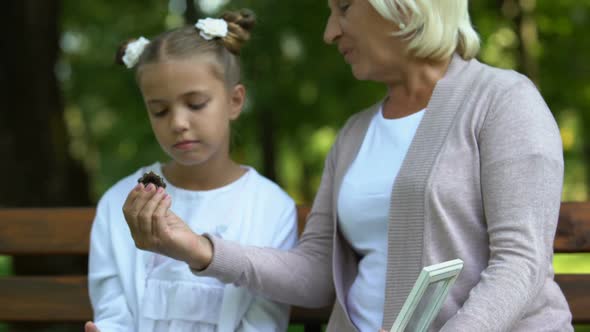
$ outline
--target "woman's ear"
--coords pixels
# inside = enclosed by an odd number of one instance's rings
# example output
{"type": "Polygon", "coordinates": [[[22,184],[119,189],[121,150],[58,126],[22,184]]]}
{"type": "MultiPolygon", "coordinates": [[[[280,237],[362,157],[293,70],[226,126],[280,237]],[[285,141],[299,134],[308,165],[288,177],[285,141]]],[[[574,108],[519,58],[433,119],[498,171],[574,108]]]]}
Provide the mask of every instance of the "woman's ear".
{"type": "Polygon", "coordinates": [[[231,89],[230,94],[230,112],[229,116],[230,120],[234,120],[238,118],[245,104],[246,92],[245,86],[241,84],[237,84],[231,89]]]}

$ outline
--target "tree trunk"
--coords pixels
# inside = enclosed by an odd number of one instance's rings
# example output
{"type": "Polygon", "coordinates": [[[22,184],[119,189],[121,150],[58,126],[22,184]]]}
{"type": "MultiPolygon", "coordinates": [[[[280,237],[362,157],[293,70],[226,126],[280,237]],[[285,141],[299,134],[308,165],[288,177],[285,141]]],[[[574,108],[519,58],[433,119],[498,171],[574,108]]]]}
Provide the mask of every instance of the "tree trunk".
{"type": "Polygon", "coordinates": [[[195,24],[196,22],[201,16],[202,15],[199,7],[195,5],[195,1],[193,0],[186,0],[186,10],[184,14],[184,19],[186,24],[195,24]]]}
{"type": "Polygon", "coordinates": [[[276,164],[276,142],[277,138],[276,131],[276,127],[274,123],[274,114],[272,111],[264,110],[258,114],[260,119],[258,122],[260,129],[260,141],[262,148],[263,169],[262,170],[263,175],[276,182],[277,181],[276,164]]]}
{"type": "Polygon", "coordinates": [[[89,204],[88,181],[86,173],[81,165],[69,156],[69,139],[63,116],[63,104],[54,70],[59,52],[59,0],[11,0],[4,3],[4,16],[1,21],[3,35],[1,41],[0,70],[3,110],[0,114],[0,154],[4,159],[0,166],[4,190],[0,191],[0,206],[28,206],[85,205],[89,204]]]}
{"type": "Polygon", "coordinates": [[[540,88],[539,75],[539,68],[537,56],[535,49],[538,47],[538,30],[534,16],[534,12],[536,8],[536,0],[523,1],[515,0],[502,0],[501,5],[504,16],[511,20],[515,25],[518,38],[518,64],[516,69],[520,72],[524,74],[540,88]]]}
{"type": "MultiPolygon", "coordinates": [[[[0,27],[3,35],[0,41],[0,91],[3,108],[0,114],[0,147],[2,183],[4,190],[0,190],[0,207],[82,206],[90,204],[87,174],[81,165],[69,156],[69,137],[63,117],[63,103],[54,70],[59,54],[59,22],[60,0],[10,0],[4,2],[0,27]]],[[[87,257],[64,257],[53,259],[42,257],[14,257],[13,266],[14,273],[35,275],[41,273],[67,274],[73,272],[86,272],[87,257]]],[[[34,326],[19,326],[13,331],[38,331],[34,326]]],[[[72,331],[81,331],[78,325],[72,331]]]]}

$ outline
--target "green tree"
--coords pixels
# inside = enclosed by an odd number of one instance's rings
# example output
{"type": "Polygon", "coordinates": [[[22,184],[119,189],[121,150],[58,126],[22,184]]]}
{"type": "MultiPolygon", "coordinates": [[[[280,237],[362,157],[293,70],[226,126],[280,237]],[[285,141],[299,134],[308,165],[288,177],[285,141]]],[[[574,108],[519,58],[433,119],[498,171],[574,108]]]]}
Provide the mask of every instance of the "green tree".
{"type": "MultiPolygon", "coordinates": [[[[141,35],[152,36],[167,28],[193,21],[202,14],[214,16],[227,9],[252,8],[258,15],[258,24],[242,56],[248,93],[248,107],[235,126],[233,153],[238,160],[252,165],[281,184],[300,202],[311,202],[318,184],[324,158],[338,130],[351,114],[379,100],[386,93],[381,86],[372,83],[355,81],[336,49],[322,43],[322,32],[328,13],[326,2],[308,0],[285,3],[267,0],[234,0],[219,8],[201,8],[192,0],[114,2],[98,2],[87,4],[66,0],[62,42],[66,52],[61,62],[64,73],[62,82],[68,101],[66,110],[74,156],[84,161],[93,178],[95,198],[118,179],[139,167],[156,159],[165,159],[153,138],[133,76],[128,70],[112,65],[112,55],[120,41],[141,35]]],[[[537,84],[563,128],[567,162],[567,186],[564,195],[565,199],[585,199],[587,186],[580,179],[586,178],[587,146],[582,129],[590,124],[584,109],[588,108],[590,93],[585,78],[588,68],[585,58],[589,50],[588,39],[578,38],[588,26],[589,1],[486,0],[470,2],[473,22],[482,37],[483,47],[480,58],[486,63],[523,72],[537,84]]]]}

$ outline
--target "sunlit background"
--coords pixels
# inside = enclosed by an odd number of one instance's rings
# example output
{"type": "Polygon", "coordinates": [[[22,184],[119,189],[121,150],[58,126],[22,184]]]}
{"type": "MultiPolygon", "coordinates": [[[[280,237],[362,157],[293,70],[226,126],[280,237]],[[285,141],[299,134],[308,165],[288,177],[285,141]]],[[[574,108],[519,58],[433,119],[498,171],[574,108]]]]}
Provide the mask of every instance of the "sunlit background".
{"type": "MultiPolygon", "coordinates": [[[[233,153],[240,161],[253,165],[266,175],[275,179],[300,203],[310,203],[318,183],[324,157],[334,139],[338,129],[349,115],[371,104],[384,94],[382,87],[353,80],[348,68],[333,48],[322,44],[323,23],[327,16],[327,4],[321,1],[297,1],[293,4],[274,1],[246,1],[198,0],[189,8],[186,0],[154,1],[131,1],[121,4],[106,1],[89,3],[64,0],[61,45],[62,55],[55,69],[65,97],[65,118],[71,139],[69,148],[72,155],[84,163],[92,184],[92,196],[94,201],[119,178],[156,159],[165,159],[152,136],[132,73],[111,63],[118,42],[142,35],[150,37],[164,30],[186,24],[187,17],[216,16],[224,9],[253,8],[260,18],[251,42],[242,55],[249,100],[245,114],[235,123],[233,153]]],[[[563,200],[588,200],[587,140],[583,129],[590,120],[584,111],[590,103],[589,65],[587,59],[589,39],[584,37],[588,28],[589,1],[479,1],[471,3],[473,20],[484,41],[480,59],[492,65],[518,70],[531,78],[539,87],[560,125],[567,162],[563,200]]]]}
{"type": "MultiPolygon", "coordinates": [[[[372,83],[355,81],[335,48],[325,45],[322,40],[323,26],[328,14],[326,0],[279,1],[275,0],[176,0],[92,1],[62,0],[58,17],[60,56],[54,68],[63,102],[63,117],[67,130],[69,155],[81,163],[89,183],[89,204],[93,204],[117,180],[156,160],[167,160],[154,139],[132,72],[113,64],[114,54],[120,42],[139,36],[152,37],[164,30],[195,22],[197,17],[218,15],[226,9],[251,8],[257,13],[258,21],[251,40],[243,51],[244,82],[249,90],[246,110],[233,127],[233,154],[240,162],[254,166],[263,174],[279,183],[300,204],[310,204],[319,183],[324,159],[340,128],[350,115],[372,104],[385,94],[383,87],[372,83]]],[[[492,65],[516,70],[526,75],[536,83],[560,126],[566,163],[563,201],[588,201],[590,146],[590,79],[590,37],[590,0],[471,0],[472,20],[484,43],[479,60],[492,65]]],[[[560,255],[555,262],[556,269],[563,272],[590,272],[590,257],[582,255],[560,255]]],[[[10,274],[10,259],[0,256],[0,274],[10,274]]]]}

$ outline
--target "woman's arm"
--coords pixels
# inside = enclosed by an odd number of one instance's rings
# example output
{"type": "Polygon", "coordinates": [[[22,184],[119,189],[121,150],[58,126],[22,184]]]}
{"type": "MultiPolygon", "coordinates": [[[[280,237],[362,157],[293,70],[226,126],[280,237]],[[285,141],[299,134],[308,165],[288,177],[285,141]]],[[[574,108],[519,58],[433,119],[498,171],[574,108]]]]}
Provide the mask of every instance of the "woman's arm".
{"type": "Polygon", "coordinates": [[[136,246],[140,249],[159,253],[186,262],[193,270],[196,275],[214,277],[223,282],[245,287],[274,301],[308,307],[321,307],[334,304],[335,294],[332,275],[332,250],[334,231],[332,211],[332,199],[335,147],[333,147],[327,158],[321,183],[301,238],[296,247],[288,251],[277,249],[241,245],[205,234],[204,236],[196,234],[177,216],[169,210],[171,203],[170,198],[161,190],[156,190],[152,184],[144,188],[140,184],[128,196],[123,208],[124,215],[136,246]]]}
{"type": "Polygon", "coordinates": [[[201,271],[195,271],[196,275],[216,277],[224,282],[246,287],[275,301],[308,307],[320,307],[332,305],[335,297],[332,274],[332,246],[333,240],[332,195],[333,185],[332,181],[334,166],[334,149],[333,148],[326,160],[321,183],[303,233],[299,242],[296,247],[288,251],[278,249],[244,246],[217,238],[210,235],[205,235],[211,240],[213,247],[213,257],[207,268],[201,271]]]}
{"type": "Polygon", "coordinates": [[[522,316],[544,284],[551,264],[552,246],[560,204],[563,176],[563,158],[559,129],[544,101],[530,81],[522,80],[511,87],[492,104],[479,138],[482,195],[485,219],[488,231],[490,255],[487,268],[482,272],[480,281],[471,291],[468,299],[458,313],[445,324],[442,331],[508,331],[522,316]]]}

